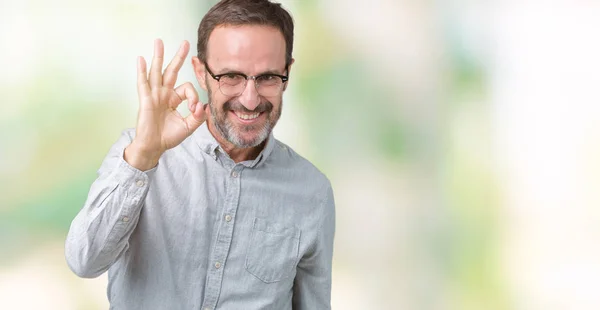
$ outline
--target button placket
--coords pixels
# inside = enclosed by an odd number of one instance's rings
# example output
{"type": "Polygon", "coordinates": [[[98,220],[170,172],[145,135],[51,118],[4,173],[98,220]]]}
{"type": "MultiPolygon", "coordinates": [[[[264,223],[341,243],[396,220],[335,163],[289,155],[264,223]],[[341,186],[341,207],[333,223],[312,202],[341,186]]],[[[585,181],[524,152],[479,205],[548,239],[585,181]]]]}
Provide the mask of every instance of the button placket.
{"type": "Polygon", "coordinates": [[[226,260],[229,252],[233,235],[233,223],[239,202],[241,179],[241,172],[243,168],[241,165],[233,165],[233,167],[230,166],[229,175],[230,177],[227,181],[227,195],[223,208],[222,219],[219,224],[220,228],[218,230],[215,248],[211,256],[213,263],[213,268],[210,268],[207,280],[205,295],[203,306],[210,308],[216,306],[220,292],[226,260]]]}
{"type": "Polygon", "coordinates": [[[241,171],[243,168],[243,166],[238,164],[239,165],[235,165],[232,169],[230,175],[232,178],[236,178],[240,177],[241,171]]]}

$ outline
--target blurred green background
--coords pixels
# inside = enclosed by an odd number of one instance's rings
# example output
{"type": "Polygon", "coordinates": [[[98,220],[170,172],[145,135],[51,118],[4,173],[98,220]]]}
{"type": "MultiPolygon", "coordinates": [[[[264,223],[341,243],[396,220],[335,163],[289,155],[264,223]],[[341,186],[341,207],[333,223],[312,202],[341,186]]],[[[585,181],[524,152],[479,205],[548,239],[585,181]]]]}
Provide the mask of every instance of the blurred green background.
{"type": "MultiPolygon", "coordinates": [[[[486,1],[281,0],[296,21],[295,64],[275,135],[318,166],[332,180],[337,204],[337,217],[332,304],[334,309],[544,309],[600,309],[600,260],[599,195],[600,176],[600,36],[600,3],[593,1],[555,3],[486,1]]],[[[173,55],[183,39],[195,46],[198,23],[215,0],[151,1],[0,0],[0,309],[107,309],[105,275],[93,280],[76,278],[64,263],[64,240],[71,221],[81,208],[103,158],[123,128],[135,127],[137,104],[135,84],[137,55],[150,59],[154,37],[165,41],[166,55],[173,55]]],[[[180,73],[179,83],[191,81],[197,86],[189,60],[180,73]]]]}

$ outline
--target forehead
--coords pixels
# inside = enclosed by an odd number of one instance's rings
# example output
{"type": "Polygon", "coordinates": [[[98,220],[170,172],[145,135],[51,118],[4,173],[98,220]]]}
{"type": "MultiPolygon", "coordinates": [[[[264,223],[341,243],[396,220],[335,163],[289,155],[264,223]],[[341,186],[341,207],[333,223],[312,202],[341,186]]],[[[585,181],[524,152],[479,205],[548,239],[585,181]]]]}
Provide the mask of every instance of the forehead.
{"type": "Polygon", "coordinates": [[[247,25],[239,26],[223,25],[215,28],[210,35],[207,46],[207,61],[210,67],[219,70],[226,68],[233,70],[238,70],[250,74],[254,74],[269,70],[284,71],[286,47],[285,40],[281,32],[276,27],[257,25],[247,25]]]}

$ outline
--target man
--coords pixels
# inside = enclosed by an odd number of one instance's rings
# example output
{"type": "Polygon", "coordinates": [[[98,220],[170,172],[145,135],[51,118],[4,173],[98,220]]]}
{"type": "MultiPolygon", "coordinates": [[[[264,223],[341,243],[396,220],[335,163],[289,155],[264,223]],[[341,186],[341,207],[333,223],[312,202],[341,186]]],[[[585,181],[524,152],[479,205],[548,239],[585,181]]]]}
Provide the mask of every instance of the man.
{"type": "Polygon", "coordinates": [[[187,56],[190,44],[183,42],[177,54],[163,72],[163,42],[155,41],[153,60],[148,75],[144,58],[138,58],[139,115],[136,130],[126,130],[107,155],[90,190],[86,203],[72,223],[66,242],[66,258],[71,269],[80,277],[96,277],[109,270],[108,298],[113,309],[330,309],[331,267],[335,219],[333,194],[329,181],[315,167],[273,136],[271,132],[281,115],[282,99],[293,62],[293,23],[288,11],[267,0],[223,0],[214,6],[203,19],[198,30],[198,56],[191,59],[199,85],[208,92],[209,104],[201,104],[191,82],[175,87],[178,72],[187,56]],[[183,118],[175,109],[185,99],[192,114],[183,118]]]}

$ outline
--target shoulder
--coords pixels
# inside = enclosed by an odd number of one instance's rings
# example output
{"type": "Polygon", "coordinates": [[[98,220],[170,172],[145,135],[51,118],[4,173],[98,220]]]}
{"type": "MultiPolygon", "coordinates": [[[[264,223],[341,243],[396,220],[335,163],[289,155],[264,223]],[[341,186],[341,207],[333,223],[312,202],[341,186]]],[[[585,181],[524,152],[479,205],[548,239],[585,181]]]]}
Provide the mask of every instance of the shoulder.
{"type": "Polygon", "coordinates": [[[292,177],[296,177],[302,180],[305,186],[313,188],[314,191],[320,192],[318,196],[325,197],[331,190],[331,185],[330,181],[326,175],[310,161],[298,153],[292,148],[284,143],[274,138],[275,144],[271,156],[275,163],[286,171],[287,176],[292,177]]]}

